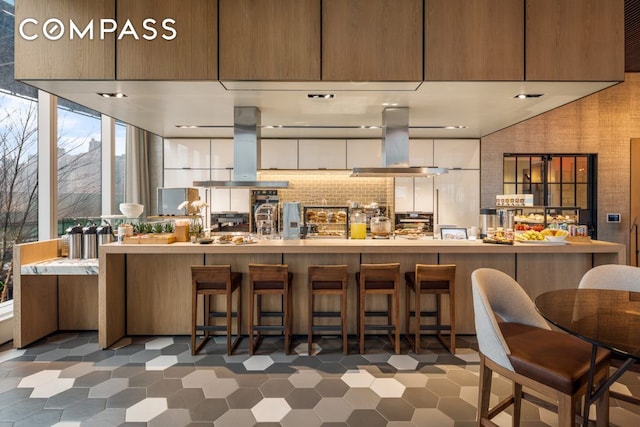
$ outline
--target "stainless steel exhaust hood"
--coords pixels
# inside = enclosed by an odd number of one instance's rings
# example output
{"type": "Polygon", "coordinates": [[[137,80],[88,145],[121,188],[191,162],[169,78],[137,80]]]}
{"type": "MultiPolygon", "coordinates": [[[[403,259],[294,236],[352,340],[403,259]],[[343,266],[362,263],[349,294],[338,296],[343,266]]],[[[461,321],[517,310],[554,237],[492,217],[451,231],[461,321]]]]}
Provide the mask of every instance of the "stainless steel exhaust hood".
{"type": "Polygon", "coordinates": [[[199,187],[238,188],[266,188],[271,189],[284,188],[288,188],[289,184],[288,181],[259,181],[257,178],[257,171],[260,167],[260,123],[261,115],[260,110],[256,107],[234,107],[234,166],[232,180],[228,181],[194,181],[193,185],[199,187]]]}
{"type": "Polygon", "coordinates": [[[404,107],[400,108],[384,108],[382,116],[383,120],[382,163],[382,167],[369,167],[361,168],[357,167],[353,168],[351,176],[356,177],[383,177],[398,176],[407,177],[416,176],[420,177],[429,176],[433,176],[448,173],[448,169],[431,166],[427,166],[413,167],[409,166],[409,137],[408,133],[409,125],[409,108],[404,107]]]}

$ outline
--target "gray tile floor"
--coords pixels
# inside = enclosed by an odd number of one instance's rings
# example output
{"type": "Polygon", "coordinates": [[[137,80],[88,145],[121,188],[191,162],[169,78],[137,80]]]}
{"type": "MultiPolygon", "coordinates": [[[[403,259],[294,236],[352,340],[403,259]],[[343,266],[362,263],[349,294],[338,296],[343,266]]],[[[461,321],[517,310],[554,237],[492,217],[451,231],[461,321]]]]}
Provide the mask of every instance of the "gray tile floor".
{"type": "MultiPolygon", "coordinates": [[[[0,347],[0,426],[218,426],[365,427],[388,426],[475,426],[478,376],[478,355],[475,337],[458,337],[458,354],[451,356],[433,337],[423,338],[424,353],[416,356],[404,342],[401,356],[393,354],[386,337],[372,337],[367,340],[365,355],[358,355],[355,340],[351,342],[350,355],[343,356],[338,339],[324,338],[319,340],[311,357],[303,339],[295,340],[295,354],[284,355],[280,338],[267,338],[253,357],[248,356],[246,337],[235,354],[227,357],[223,340],[209,342],[201,355],[191,356],[188,337],[134,337],[128,345],[118,349],[100,350],[97,344],[97,333],[58,333],[21,350],[11,349],[11,342],[0,347]]],[[[611,426],[640,426],[640,408],[612,399],[611,404],[611,426]]],[[[525,402],[522,426],[557,426],[555,414],[525,402]]],[[[637,374],[626,374],[615,389],[640,394],[640,380],[637,374]]],[[[493,389],[502,396],[510,392],[510,383],[497,378],[493,389]]],[[[499,425],[510,426],[511,416],[504,414],[495,419],[499,425]]]]}

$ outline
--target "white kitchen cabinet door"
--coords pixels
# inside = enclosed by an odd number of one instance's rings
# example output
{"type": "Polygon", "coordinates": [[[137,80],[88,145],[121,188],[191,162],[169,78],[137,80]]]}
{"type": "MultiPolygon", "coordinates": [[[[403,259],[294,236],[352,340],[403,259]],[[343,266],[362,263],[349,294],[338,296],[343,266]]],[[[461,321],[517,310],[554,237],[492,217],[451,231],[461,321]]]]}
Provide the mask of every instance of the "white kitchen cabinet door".
{"type": "Polygon", "coordinates": [[[462,227],[478,226],[480,203],[480,170],[449,170],[449,173],[434,177],[434,224],[441,224],[454,225],[462,227]]]}
{"type": "Polygon", "coordinates": [[[261,169],[298,169],[298,141],[294,139],[263,139],[261,142],[261,169]]]}
{"type": "Polygon", "coordinates": [[[409,139],[409,166],[418,167],[425,167],[434,166],[433,157],[433,139],[409,139]]]}
{"type": "Polygon", "coordinates": [[[379,139],[363,139],[361,140],[347,140],[347,169],[352,169],[355,167],[381,167],[382,141],[379,139]]]}
{"type": "Polygon", "coordinates": [[[164,172],[163,183],[163,187],[172,188],[181,188],[185,187],[192,188],[194,187],[199,190],[200,200],[206,200],[206,187],[196,187],[193,185],[194,181],[206,181],[210,180],[210,169],[165,169],[164,172]]]}
{"type": "Polygon", "coordinates": [[[394,179],[395,185],[395,198],[394,202],[395,212],[410,212],[414,211],[414,181],[412,177],[397,177],[394,179]]]}
{"type": "Polygon", "coordinates": [[[180,169],[209,169],[211,166],[211,154],[210,139],[165,139],[163,144],[164,168],[169,169],[173,168],[180,169]]]}
{"type": "Polygon", "coordinates": [[[480,169],[480,141],[476,139],[444,139],[442,140],[434,140],[434,161],[436,166],[447,168],[480,169]]]}
{"type": "Polygon", "coordinates": [[[234,164],[234,147],[233,140],[229,139],[211,139],[211,168],[216,169],[233,168],[234,164]]]}
{"type": "Polygon", "coordinates": [[[433,213],[434,207],[434,196],[433,187],[434,181],[433,177],[414,177],[414,211],[433,213]]]}
{"type": "Polygon", "coordinates": [[[346,169],[346,140],[342,139],[333,139],[329,140],[317,139],[298,140],[299,156],[298,165],[300,169],[335,169],[342,170],[346,169]]]}
{"type": "Polygon", "coordinates": [[[249,213],[250,211],[250,189],[230,189],[230,210],[234,212],[249,213]]]}
{"type": "MultiPolygon", "coordinates": [[[[211,188],[211,195],[210,212],[221,212],[230,211],[230,189],[226,188],[211,188]]],[[[231,176],[231,170],[227,169],[211,169],[211,180],[224,181],[230,180],[231,176]]]]}

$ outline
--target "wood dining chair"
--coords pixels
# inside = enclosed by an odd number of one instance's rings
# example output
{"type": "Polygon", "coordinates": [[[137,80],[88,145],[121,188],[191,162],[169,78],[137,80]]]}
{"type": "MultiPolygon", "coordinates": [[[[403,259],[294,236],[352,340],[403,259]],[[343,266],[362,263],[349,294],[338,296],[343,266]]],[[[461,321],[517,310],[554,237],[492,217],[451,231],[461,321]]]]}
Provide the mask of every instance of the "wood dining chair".
{"type": "MultiPolygon", "coordinates": [[[[475,325],[480,354],[480,377],[479,382],[478,425],[494,425],[491,419],[513,404],[514,426],[519,425],[522,398],[527,396],[523,389],[531,389],[557,402],[558,423],[559,427],[575,427],[578,405],[587,392],[591,362],[592,346],[588,342],[566,333],[552,330],[544,319],[537,311],[531,299],[515,280],[503,272],[488,268],[474,270],[471,276],[475,325]],[[493,408],[489,407],[491,391],[492,376],[494,372],[513,382],[513,393],[493,408]]],[[[594,384],[598,385],[607,379],[609,367],[610,351],[599,349],[596,355],[596,364],[594,370],[594,384]]],[[[596,402],[596,424],[600,427],[608,426],[609,404],[609,394],[606,390],[596,402]]]]}

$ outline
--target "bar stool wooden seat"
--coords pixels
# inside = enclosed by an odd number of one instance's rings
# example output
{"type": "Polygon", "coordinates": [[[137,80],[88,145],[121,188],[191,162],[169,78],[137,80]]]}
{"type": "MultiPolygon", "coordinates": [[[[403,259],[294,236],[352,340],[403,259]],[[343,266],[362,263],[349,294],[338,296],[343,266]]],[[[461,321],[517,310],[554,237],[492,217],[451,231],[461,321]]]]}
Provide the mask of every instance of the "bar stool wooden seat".
{"type": "Polygon", "coordinates": [[[399,304],[400,263],[385,263],[383,264],[361,264],[360,271],[356,273],[356,281],[358,285],[358,312],[359,316],[358,325],[359,349],[362,355],[365,351],[365,334],[367,330],[387,330],[390,341],[394,347],[396,355],[400,353],[400,327],[399,304]],[[367,295],[387,295],[387,311],[366,311],[366,299],[367,295]],[[382,317],[387,316],[388,324],[365,324],[366,317],[382,317]]]}
{"type": "Polygon", "coordinates": [[[419,355],[421,332],[426,330],[436,331],[436,336],[451,353],[455,355],[455,339],[456,335],[455,320],[455,278],[456,266],[452,264],[435,265],[423,264],[417,264],[414,272],[405,272],[406,292],[406,318],[407,338],[411,344],[415,353],[419,355]],[[436,311],[421,311],[421,295],[432,294],[436,296],[436,311]],[[442,297],[445,293],[449,295],[449,324],[442,324],[442,297]],[[436,317],[435,324],[422,325],[422,317],[436,317]],[[444,329],[450,331],[450,342],[448,346],[441,333],[444,329]],[[410,318],[415,316],[415,331],[412,337],[410,331],[410,318]],[[410,308],[411,290],[415,294],[414,301],[414,311],[410,308]]]}
{"type": "Polygon", "coordinates": [[[342,338],[343,353],[348,355],[347,314],[347,294],[348,274],[347,265],[309,265],[308,270],[308,354],[312,355],[313,338],[314,332],[325,331],[340,331],[342,338]],[[340,296],[340,311],[315,311],[314,304],[314,300],[316,296],[325,296],[328,295],[340,296]],[[340,324],[334,325],[318,325],[314,324],[314,317],[327,318],[340,318],[340,324]]]}
{"type": "Polygon", "coordinates": [[[196,355],[210,338],[210,332],[217,331],[225,331],[227,338],[227,354],[231,354],[238,344],[241,337],[241,320],[242,294],[241,289],[242,273],[232,272],[230,265],[208,265],[204,266],[191,266],[192,282],[192,324],[191,343],[192,355],[196,355]],[[215,311],[211,309],[211,298],[218,295],[226,297],[226,311],[215,311]],[[203,296],[203,312],[204,320],[202,325],[197,325],[197,302],[199,294],[203,296]],[[211,325],[211,318],[222,318],[225,317],[225,325],[211,325]],[[235,316],[236,320],[236,339],[231,342],[232,328],[232,320],[235,316]],[[237,307],[236,312],[232,312],[232,305],[233,293],[237,290],[237,307]],[[196,346],[196,331],[204,331],[204,339],[196,346]]]}
{"type": "Polygon", "coordinates": [[[280,331],[284,335],[285,345],[285,353],[290,354],[292,327],[292,294],[291,289],[293,274],[288,272],[288,264],[249,264],[250,299],[249,310],[249,354],[253,355],[262,338],[262,332],[280,331]],[[281,311],[262,311],[262,296],[275,295],[281,297],[281,311]],[[277,317],[281,319],[280,325],[264,325],[261,320],[267,317],[277,317]],[[253,339],[257,331],[257,338],[253,339]]]}

